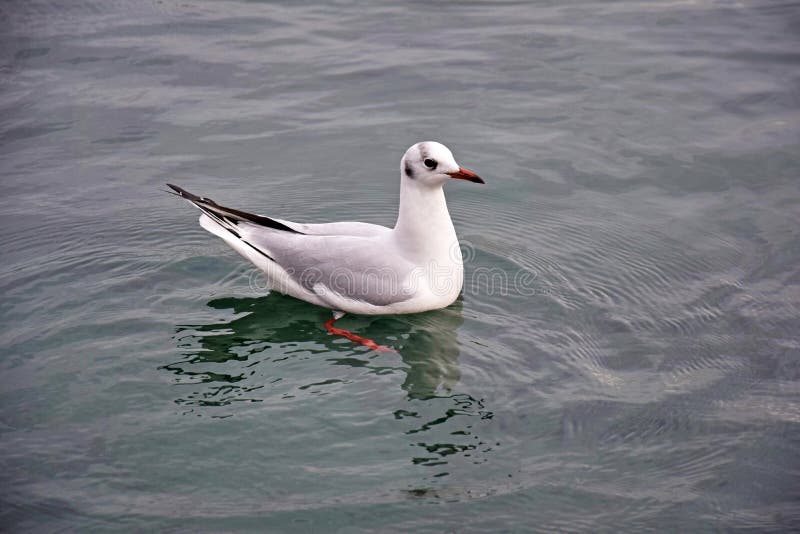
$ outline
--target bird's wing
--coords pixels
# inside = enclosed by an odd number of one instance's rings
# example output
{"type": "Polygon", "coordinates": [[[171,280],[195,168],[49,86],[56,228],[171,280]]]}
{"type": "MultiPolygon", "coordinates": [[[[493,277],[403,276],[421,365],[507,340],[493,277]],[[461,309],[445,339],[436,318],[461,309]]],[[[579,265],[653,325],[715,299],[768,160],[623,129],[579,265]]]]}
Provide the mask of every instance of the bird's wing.
{"type": "Polygon", "coordinates": [[[335,308],[342,304],[342,299],[361,302],[378,307],[406,301],[415,295],[415,266],[393,251],[388,238],[389,228],[357,222],[329,223],[314,225],[303,225],[223,206],[208,198],[195,195],[175,185],[167,184],[180,196],[199,208],[231,241],[243,243],[247,251],[253,251],[281,267],[291,279],[335,308]]]}
{"type": "Polygon", "coordinates": [[[389,240],[374,237],[295,234],[260,228],[246,223],[242,225],[242,238],[269,257],[286,271],[288,275],[300,285],[314,293],[334,307],[343,298],[353,301],[360,301],[375,306],[386,306],[408,300],[416,294],[415,266],[392,250],[389,240]]]}

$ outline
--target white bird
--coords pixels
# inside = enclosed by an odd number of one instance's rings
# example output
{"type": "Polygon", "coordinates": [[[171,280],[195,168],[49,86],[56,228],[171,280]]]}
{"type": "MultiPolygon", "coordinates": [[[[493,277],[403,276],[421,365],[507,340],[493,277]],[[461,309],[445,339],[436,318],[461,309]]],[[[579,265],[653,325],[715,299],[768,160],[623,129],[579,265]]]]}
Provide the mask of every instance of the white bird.
{"type": "Polygon", "coordinates": [[[463,286],[463,264],[457,237],[446,204],[443,187],[451,178],[485,183],[477,174],[458,165],[449,149],[440,143],[428,141],[415,144],[407,150],[401,161],[401,179],[399,213],[394,228],[360,222],[343,222],[304,224],[249,213],[220,205],[208,198],[196,196],[177,186],[168,184],[177,194],[201,209],[200,226],[219,237],[264,272],[271,288],[299,299],[333,310],[334,317],[324,325],[329,331],[379,350],[387,348],[332,326],[345,313],[374,315],[415,313],[446,307],[456,300],[463,286]]]}

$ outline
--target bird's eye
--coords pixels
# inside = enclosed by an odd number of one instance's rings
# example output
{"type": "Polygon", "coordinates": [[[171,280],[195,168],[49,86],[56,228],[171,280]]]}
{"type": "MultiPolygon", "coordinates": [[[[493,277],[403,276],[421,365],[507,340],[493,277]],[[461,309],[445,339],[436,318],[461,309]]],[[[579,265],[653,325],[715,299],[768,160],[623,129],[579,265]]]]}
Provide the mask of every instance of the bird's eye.
{"type": "Polygon", "coordinates": [[[424,160],[424,165],[428,168],[432,170],[437,168],[438,163],[436,162],[438,161],[428,158],[424,160]]]}

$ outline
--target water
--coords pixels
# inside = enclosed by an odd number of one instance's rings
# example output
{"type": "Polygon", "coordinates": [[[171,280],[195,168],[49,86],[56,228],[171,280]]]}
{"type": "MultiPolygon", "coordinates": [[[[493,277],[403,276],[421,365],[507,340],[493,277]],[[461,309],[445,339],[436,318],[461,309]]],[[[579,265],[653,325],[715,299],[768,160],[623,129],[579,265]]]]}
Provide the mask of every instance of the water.
{"type": "Polygon", "coordinates": [[[1,5],[0,135],[2,288],[0,380],[2,526],[14,531],[115,530],[326,532],[786,530],[800,525],[799,307],[800,11],[798,4],[760,1],[505,3],[335,3],[30,1],[1,5]],[[447,310],[401,317],[347,317],[341,325],[399,350],[396,354],[371,352],[323,331],[328,311],[263,290],[260,276],[223,243],[198,227],[195,210],[160,191],[167,180],[229,204],[300,221],[356,219],[391,225],[395,218],[401,154],[411,143],[428,139],[443,141],[489,184],[449,183],[446,194],[468,261],[464,297],[447,310]]]}

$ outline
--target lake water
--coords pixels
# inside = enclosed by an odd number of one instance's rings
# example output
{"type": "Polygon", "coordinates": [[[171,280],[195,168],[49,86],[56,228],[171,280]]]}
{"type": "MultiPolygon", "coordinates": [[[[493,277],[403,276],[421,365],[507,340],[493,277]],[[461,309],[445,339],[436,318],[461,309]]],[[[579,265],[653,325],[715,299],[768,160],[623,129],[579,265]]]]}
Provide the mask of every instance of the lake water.
{"type": "Polygon", "coordinates": [[[10,531],[477,532],[787,530],[800,526],[800,12],[797,3],[760,1],[390,2],[12,1],[0,4],[0,249],[2,253],[0,325],[0,525],[10,531]],[[398,350],[380,354],[326,333],[329,311],[264,290],[262,277],[232,250],[196,225],[197,210],[161,191],[167,180],[230,205],[299,221],[361,220],[392,225],[396,214],[400,157],[409,145],[429,138],[449,145],[460,163],[484,176],[487,186],[454,182],[445,189],[467,262],[464,297],[448,309],[416,315],[344,318],[340,325],[398,350]]]}

